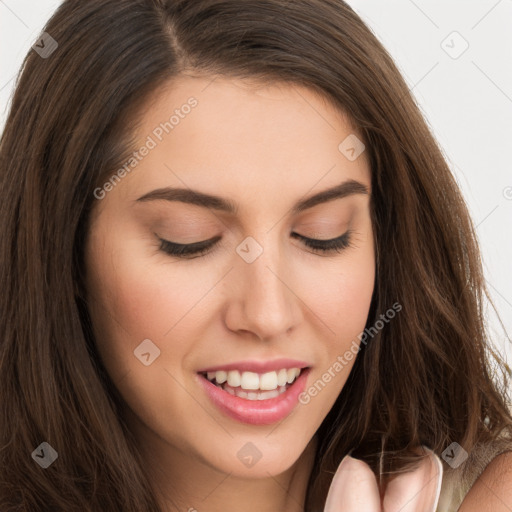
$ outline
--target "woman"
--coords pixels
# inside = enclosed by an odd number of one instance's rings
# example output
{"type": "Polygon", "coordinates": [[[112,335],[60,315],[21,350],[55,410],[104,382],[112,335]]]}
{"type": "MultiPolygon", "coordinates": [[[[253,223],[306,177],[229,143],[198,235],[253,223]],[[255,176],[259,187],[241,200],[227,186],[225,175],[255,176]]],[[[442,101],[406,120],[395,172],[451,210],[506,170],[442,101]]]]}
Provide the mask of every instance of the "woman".
{"type": "Polygon", "coordinates": [[[386,51],[349,6],[337,0],[292,1],[66,0],[48,23],[35,51],[26,56],[1,142],[1,325],[1,510],[173,511],[262,510],[304,511],[405,510],[507,510],[512,507],[511,426],[505,371],[493,380],[482,309],[486,294],[474,229],[459,190],[406,85],[386,51]]]}

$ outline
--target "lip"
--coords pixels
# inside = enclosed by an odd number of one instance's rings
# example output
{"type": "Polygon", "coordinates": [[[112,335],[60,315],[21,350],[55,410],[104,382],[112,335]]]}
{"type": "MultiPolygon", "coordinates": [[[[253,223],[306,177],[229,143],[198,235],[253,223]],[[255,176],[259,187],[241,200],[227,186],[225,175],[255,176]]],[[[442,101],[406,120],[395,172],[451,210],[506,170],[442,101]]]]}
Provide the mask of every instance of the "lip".
{"type": "Polygon", "coordinates": [[[297,379],[288,387],[286,391],[277,397],[265,400],[257,401],[245,399],[232,395],[215,385],[202,375],[197,374],[200,384],[204,389],[208,397],[219,410],[231,418],[246,424],[257,425],[269,425],[280,421],[290,414],[297,404],[299,395],[303,392],[306,386],[306,381],[311,368],[305,368],[301,373],[297,379]]]}
{"type": "Polygon", "coordinates": [[[225,371],[235,370],[246,371],[257,373],[263,373],[283,369],[297,368],[302,369],[311,366],[309,363],[302,361],[285,358],[283,358],[270,361],[259,361],[255,360],[249,361],[242,361],[208,367],[198,370],[198,373],[204,373],[224,370],[225,371]]]}

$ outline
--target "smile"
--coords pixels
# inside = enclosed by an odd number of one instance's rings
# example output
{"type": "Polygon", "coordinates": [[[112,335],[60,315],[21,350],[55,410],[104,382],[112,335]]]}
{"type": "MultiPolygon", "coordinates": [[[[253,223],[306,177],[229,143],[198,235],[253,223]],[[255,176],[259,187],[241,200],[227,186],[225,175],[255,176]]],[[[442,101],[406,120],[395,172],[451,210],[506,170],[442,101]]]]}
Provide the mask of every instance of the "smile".
{"type": "Polygon", "coordinates": [[[273,398],[286,390],[287,384],[292,384],[300,374],[301,368],[284,368],[277,371],[273,371],[262,374],[251,372],[241,372],[237,370],[225,371],[207,372],[207,379],[230,394],[251,400],[262,400],[268,398],[273,398]]]}
{"type": "Polygon", "coordinates": [[[282,368],[262,373],[250,371],[242,371],[234,369],[198,372],[200,383],[212,403],[223,413],[234,419],[244,423],[256,425],[272,424],[283,419],[290,414],[297,404],[299,395],[305,388],[306,381],[310,368],[291,367],[293,368],[282,368]]]}

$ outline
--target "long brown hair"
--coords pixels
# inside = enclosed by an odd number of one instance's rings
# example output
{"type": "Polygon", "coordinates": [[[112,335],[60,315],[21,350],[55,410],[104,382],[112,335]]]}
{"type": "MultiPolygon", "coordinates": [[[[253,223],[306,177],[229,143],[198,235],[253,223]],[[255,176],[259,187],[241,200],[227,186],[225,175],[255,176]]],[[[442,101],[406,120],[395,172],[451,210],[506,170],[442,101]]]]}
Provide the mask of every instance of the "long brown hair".
{"type": "Polygon", "coordinates": [[[339,0],[64,0],[44,29],[59,45],[46,59],[31,50],[23,64],[0,145],[0,395],[0,511],[65,510],[147,512],[159,510],[135,443],[119,412],[121,400],[98,355],[82,291],[83,255],[90,214],[97,202],[92,191],[112,175],[133,151],[131,138],[145,102],[164,83],[185,71],[205,76],[221,75],[304,85],[319,92],[350,117],[362,134],[370,159],[372,175],[371,212],[378,252],[376,282],[367,324],[369,328],[396,301],[404,308],[362,348],[342,392],[317,432],[320,440],[308,487],[306,511],[321,512],[333,473],[347,451],[369,462],[377,474],[401,470],[413,456],[412,447],[422,443],[439,454],[454,440],[469,452],[479,443],[490,443],[505,429],[512,430],[504,368],[494,376],[483,311],[487,295],[474,227],[454,179],[407,86],[386,50],[350,7],[339,0]],[[58,460],[45,470],[35,463],[30,454],[44,441],[58,452],[58,460]]]}

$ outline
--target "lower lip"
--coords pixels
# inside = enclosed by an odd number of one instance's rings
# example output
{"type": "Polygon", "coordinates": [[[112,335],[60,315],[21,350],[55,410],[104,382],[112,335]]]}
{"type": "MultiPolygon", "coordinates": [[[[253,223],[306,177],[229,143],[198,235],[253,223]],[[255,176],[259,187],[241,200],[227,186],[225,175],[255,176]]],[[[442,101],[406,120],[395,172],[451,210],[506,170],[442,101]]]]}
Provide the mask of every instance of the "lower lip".
{"type": "Polygon", "coordinates": [[[214,384],[201,375],[197,374],[201,383],[212,402],[224,413],[230,417],[243,423],[255,425],[269,425],[280,421],[290,414],[297,404],[299,396],[305,389],[307,377],[310,369],[308,368],[303,370],[298,378],[287,388],[285,392],[274,398],[263,400],[248,400],[230,394],[214,384]]]}

